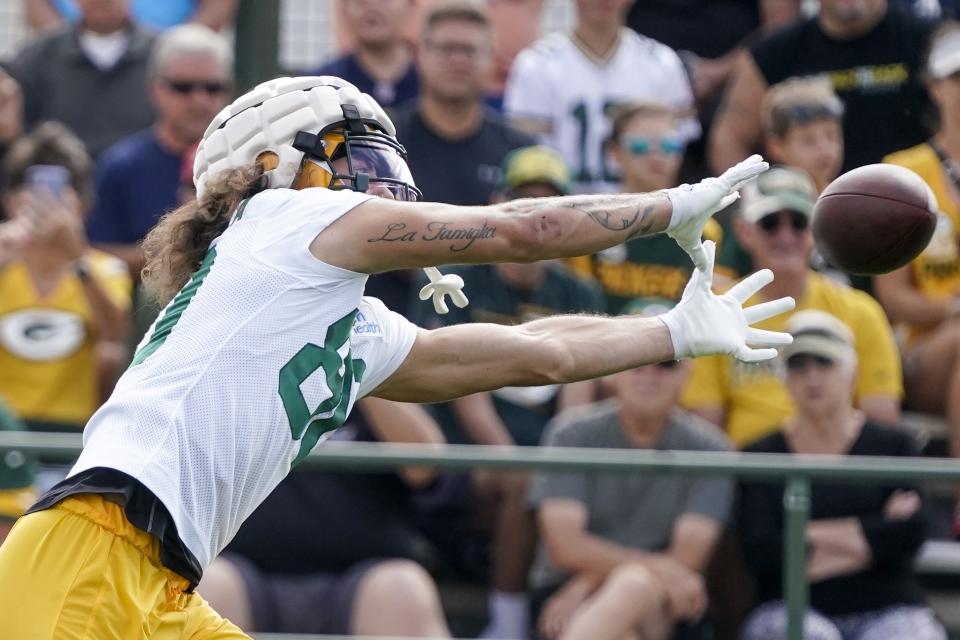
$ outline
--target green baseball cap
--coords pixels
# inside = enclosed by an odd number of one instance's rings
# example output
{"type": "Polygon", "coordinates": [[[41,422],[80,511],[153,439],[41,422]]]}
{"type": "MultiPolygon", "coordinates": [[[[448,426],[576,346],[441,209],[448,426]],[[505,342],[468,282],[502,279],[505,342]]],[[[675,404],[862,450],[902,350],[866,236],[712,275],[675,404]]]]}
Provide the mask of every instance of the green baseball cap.
{"type": "Polygon", "coordinates": [[[502,162],[500,187],[501,191],[510,191],[529,184],[538,183],[543,183],[551,185],[564,195],[571,191],[571,183],[569,171],[563,159],[554,150],[545,146],[539,145],[520,148],[509,153],[502,162]]]}

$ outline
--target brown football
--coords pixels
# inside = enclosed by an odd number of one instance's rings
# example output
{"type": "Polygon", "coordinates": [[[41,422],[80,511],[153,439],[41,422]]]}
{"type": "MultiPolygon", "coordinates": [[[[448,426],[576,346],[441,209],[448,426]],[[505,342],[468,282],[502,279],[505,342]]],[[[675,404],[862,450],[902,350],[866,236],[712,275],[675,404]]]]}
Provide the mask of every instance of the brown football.
{"type": "Polygon", "coordinates": [[[850,273],[868,275],[890,272],[910,262],[928,245],[936,225],[936,203],[932,193],[923,180],[913,171],[896,165],[872,164],[853,169],[832,181],[819,197],[814,209],[812,222],[815,241],[822,256],[834,266],[850,273]]]}

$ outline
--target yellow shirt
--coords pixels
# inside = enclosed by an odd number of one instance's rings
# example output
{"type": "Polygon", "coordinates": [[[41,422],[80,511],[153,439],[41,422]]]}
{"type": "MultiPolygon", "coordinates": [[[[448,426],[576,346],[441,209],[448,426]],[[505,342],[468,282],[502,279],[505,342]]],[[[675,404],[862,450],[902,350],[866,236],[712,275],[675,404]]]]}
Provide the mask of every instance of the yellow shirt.
{"type": "MultiPolygon", "coordinates": [[[[40,298],[25,265],[17,260],[0,269],[0,392],[16,415],[26,421],[49,422],[82,427],[99,404],[99,391],[97,386],[96,335],[91,309],[79,278],[71,273],[63,277],[46,297],[40,298]]],[[[113,256],[92,250],[87,255],[92,277],[96,278],[116,305],[126,310],[130,308],[132,283],[124,263],[113,256]]]]}
{"type": "MultiPolygon", "coordinates": [[[[912,281],[919,291],[933,298],[947,298],[960,294],[960,204],[954,198],[949,188],[947,177],[935,152],[927,143],[885,156],[884,162],[905,167],[915,172],[928,184],[935,194],[940,211],[937,227],[929,245],[911,264],[912,281]]],[[[930,329],[930,327],[906,326],[909,338],[913,339],[930,329]]]]}
{"type": "MultiPolygon", "coordinates": [[[[694,360],[692,374],[682,396],[682,404],[691,409],[721,407],[725,410],[727,433],[738,446],[742,447],[772,432],[794,413],[794,405],[782,381],[780,359],[749,365],[728,356],[711,356],[694,360]]],[[[859,370],[856,393],[857,398],[879,395],[900,397],[902,390],[900,359],[890,326],[879,304],[867,294],[838,283],[812,271],[808,277],[806,289],[794,312],[782,314],[756,324],[758,328],[775,331],[785,331],[788,320],[797,310],[818,309],[831,313],[849,326],[854,335],[859,361],[859,370]]]]}

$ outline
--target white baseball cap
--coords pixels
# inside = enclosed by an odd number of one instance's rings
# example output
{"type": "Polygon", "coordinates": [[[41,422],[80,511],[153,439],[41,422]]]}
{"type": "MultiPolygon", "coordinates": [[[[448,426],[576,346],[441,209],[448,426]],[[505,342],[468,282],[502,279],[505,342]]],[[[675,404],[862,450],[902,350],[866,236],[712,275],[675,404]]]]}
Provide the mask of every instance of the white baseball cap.
{"type": "Polygon", "coordinates": [[[834,316],[821,310],[803,310],[794,313],[788,322],[787,330],[793,337],[793,342],[782,349],[782,356],[785,360],[795,355],[810,354],[825,358],[833,362],[844,361],[855,361],[854,337],[850,329],[844,323],[834,316]]]}
{"type": "Polygon", "coordinates": [[[952,75],[960,70],[960,30],[955,30],[946,33],[936,39],[930,52],[928,60],[928,72],[934,79],[942,79],[952,75]]]}

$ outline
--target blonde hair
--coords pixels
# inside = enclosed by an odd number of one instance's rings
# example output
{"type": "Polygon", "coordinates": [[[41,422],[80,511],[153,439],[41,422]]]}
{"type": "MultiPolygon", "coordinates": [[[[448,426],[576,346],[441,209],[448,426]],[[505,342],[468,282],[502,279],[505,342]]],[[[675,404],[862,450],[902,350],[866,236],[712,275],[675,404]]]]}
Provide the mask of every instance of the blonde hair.
{"type": "Polygon", "coordinates": [[[844,112],[844,105],[833,89],[829,79],[821,77],[809,77],[788,79],[769,88],[764,97],[762,105],[763,125],[767,135],[780,138],[786,135],[793,126],[821,119],[841,120],[844,112]]]}
{"type": "Polygon", "coordinates": [[[227,170],[209,182],[202,200],[194,199],[163,216],[142,242],[146,261],[142,274],[142,280],[148,292],[161,306],[166,304],[187,282],[200,265],[212,241],[225,230],[234,211],[241,201],[267,188],[262,166],[258,163],[247,167],[227,170]]]}

